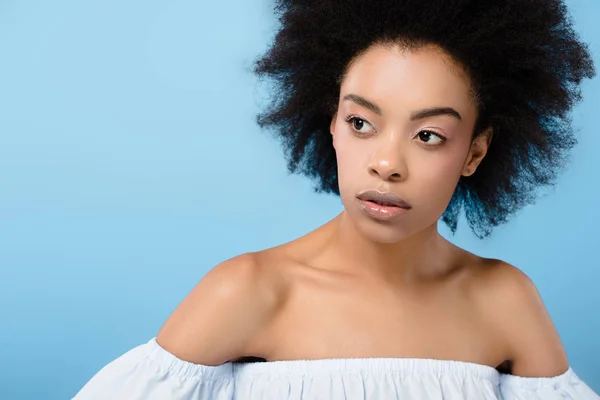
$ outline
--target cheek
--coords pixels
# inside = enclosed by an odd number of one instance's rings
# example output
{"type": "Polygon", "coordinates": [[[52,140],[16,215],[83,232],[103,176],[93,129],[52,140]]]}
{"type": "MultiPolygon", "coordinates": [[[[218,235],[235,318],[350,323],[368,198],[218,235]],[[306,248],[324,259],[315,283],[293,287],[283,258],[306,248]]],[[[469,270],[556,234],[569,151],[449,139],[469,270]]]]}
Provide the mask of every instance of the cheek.
{"type": "Polygon", "coordinates": [[[354,140],[345,133],[341,133],[334,137],[334,146],[336,155],[337,163],[338,186],[342,200],[346,202],[353,198],[355,192],[361,188],[361,183],[364,184],[365,149],[361,147],[359,141],[354,140]]]}
{"type": "Polygon", "coordinates": [[[349,173],[347,168],[352,168],[356,169],[360,164],[361,148],[349,138],[345,132],[341,132],[333,138],[333,145],[335,150],[338,167],[338,175],[343,175],[349,173]]]}
{"type": "Polygon", "coordinates": [[[455,189],[460,177],[462,171],[463,161],[462,157],[456,155],[450,152],[440,153],[427,157],[421,157],[415,160],[410,166],[409,179],[415,186],[415,193],[428,199],[434,200],[432,204],[444,203],[449,201],[455,189]]]}

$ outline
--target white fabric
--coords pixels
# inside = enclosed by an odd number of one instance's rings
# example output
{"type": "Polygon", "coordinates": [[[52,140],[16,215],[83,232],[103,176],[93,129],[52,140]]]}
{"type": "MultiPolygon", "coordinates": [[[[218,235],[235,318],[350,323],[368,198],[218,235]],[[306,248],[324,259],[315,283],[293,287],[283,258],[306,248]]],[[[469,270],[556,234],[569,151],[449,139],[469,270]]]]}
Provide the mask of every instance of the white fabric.
{"type": "Polygon", "coordinates": [[[149,342],[134,348],[104,367],[83,387],[73,400],[168,400],[268,400],[272,399],[307,400],[325,399],[330,400],[384,400],[405,399],[451,400],[465,399],[488,400],[583,400],[600,399],[570,368],[564,374],[550,378],[528,378],[502,374],[492,367],[466,362],[408,358],[361,358],[281,361],[250,363],[227,363],[217,366],[209,366],[182,361],[164,349],[152,338],[149,342]]]}

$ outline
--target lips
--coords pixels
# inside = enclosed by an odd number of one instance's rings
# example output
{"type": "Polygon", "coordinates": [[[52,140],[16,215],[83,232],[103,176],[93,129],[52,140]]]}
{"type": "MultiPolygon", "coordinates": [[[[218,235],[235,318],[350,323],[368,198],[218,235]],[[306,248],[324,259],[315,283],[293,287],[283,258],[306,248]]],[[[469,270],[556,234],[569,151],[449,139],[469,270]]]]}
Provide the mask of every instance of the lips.
{"type": "Polygon", "coordinates": [[[372,199],[364,199],[365,201],[369,201],[378,205],[385,206],[392,206],[399,207],[399,205],[389,202],[383,201],[379,201],[372,199]]]}
{"type": "Polygon", "coordinates": [[[367,215],[371,218],[375,220],[385,222],[387,223],[395,220],[400,218],[407,213],[408,213],[410,208],[407,208],[395,205],[389,206],[381,205],[376,203],[372,200],[364,200],[358,199],[358,207],[367,215]]]}
{"type": "Polygon", "coordinates": [[[364,201],[368,201],[374,203],[378,205],[390,207],[398,207],[408,209],[412,208],[411,205],[394,193],[392,192],[381,192],[374,190],[368,190],[360,193],[357,198],[364,201]]]}

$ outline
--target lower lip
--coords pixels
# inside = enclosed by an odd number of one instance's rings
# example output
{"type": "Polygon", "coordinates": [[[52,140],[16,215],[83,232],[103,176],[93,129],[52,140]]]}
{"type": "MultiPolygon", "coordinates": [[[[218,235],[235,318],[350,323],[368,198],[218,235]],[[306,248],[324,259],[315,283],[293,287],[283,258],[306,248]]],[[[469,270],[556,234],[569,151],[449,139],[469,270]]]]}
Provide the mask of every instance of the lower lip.
{"type": "Polygon", "coordinates": [[[407,212],[410,209],[394,206],[383,206],[373,202],[359,199],[359,207],[370,216],[376,219],[384,221],[388,221],[394,219],[407,212]]]}

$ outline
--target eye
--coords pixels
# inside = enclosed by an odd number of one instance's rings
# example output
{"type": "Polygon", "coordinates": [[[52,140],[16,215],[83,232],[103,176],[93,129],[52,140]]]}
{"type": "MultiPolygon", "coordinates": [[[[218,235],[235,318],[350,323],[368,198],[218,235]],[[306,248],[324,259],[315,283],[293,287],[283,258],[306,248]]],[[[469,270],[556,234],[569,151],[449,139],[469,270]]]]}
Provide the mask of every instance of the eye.
{"type": "Polygon", "coordinates": [[[447,140],[445,137],[433,131],[429,130],[422,130],[416,135],[418,136],[420,140],[428,146],[436,146],[441,144],[447,140]]]}
{"type": "Polygon", "coordinates": [[[358,117],[353,116],[346,118],[346,122],[350,124],[354,130],[361,134],[366,134],[370,132],[373,128],[371,124],[365,120],[358,117]]]}

